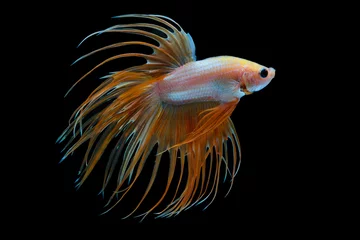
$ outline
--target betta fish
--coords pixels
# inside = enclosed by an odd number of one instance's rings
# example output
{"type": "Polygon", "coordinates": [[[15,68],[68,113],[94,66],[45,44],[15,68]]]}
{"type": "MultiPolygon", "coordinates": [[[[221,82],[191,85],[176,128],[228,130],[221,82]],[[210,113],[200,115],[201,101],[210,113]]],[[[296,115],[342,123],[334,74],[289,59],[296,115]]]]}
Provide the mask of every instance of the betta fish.
{"type": "Polygon", "coordinates": [[[241,156],[239,139],[234,125],[230,117],[242,97],[263,89],[275,77],[275,69],[266,67],[254,62],[233,56],[220,56],[197,60],[195,53],[195,45],[191,36],[187,33],[171,18],[159,15],[131,14],[114,17],[120,19],[128,18],[140,20],[135,23],[119,24],[91,34],[84,39],[80,44],[91,36],[107,33],[121,33],[139,35],[152,41],[130,41],[120,42],[105,46],[80,57],[76,62],[102,51],[109,51],[131,45],[149,47],[153,53],[130,52],[118,54],[108,58],[95,66],[78,80],[69,91],[78,83],[97,69],[108,63],[117,59],[135,57],[146,59],[145,63],[129,67],[106,75],[101,83],[74,112],[70,119],[69,124],[56,142],[67,141],[64,156],[60,162],[70,155],[83,144],[87,143],[87,147],[79,172],[79,177],[76,182],[77,189],[85,182],[112,142],[114,147],[110,149],[106,164],[102,187],[100,193],[104,193],[111,179],[116,178],[116,187],[110,194],[106,212],[115,207],[133,187],[143,171],[146,161],[150,159],[151,151],[156,148],[156,153],[153,158],[153,169],[148,181],[147,186],[136,205],[126,217],[132,215],[145,200],[153,186],[161,163],[165,158],[169,166],[165,188],[156,203],[139,216],[144,217],[158,208],[168,194],[171,185],[174,191],[165,206],[155,213],[159,217],[171,217],[195,205],[205,202],[210,205],[217,194],[223,168],[225,177],[230,176],[229,192],[239,168],[241,156]],[[168,158],[163,157],[166,152],[168,158]]]}

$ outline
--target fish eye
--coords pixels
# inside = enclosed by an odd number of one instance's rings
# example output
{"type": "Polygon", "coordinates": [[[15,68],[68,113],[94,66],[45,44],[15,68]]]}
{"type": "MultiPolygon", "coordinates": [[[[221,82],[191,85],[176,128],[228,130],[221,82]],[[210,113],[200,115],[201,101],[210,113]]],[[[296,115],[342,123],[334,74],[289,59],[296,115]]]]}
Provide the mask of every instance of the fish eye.
{"type": "Polygon", "coordinates": [[[266,78],[268,76],[268,72],[265,68],[260,71],[260,75],[262,78],[266,78]]]}

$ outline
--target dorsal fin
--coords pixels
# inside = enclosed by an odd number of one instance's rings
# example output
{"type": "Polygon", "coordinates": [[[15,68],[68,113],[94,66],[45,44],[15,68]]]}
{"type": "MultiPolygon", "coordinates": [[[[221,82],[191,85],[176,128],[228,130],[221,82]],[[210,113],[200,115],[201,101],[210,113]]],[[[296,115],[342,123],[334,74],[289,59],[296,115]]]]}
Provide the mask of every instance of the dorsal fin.
{"type": "Polygon", "coordinates": [[[147,59],[149,63],[159,63],[163,64],[166,63],[167,67],[175,68],[196,60],[195,49],[195,45],[193,40],[189,33],[186,33],[175,21],[168,17],[160,15],[134,14],[130,14],[126,15],[114,16],[113,18],[139,18],[150,19],[169,28],[162,27],[158,24],[148,23],[136,23],[115,25],[106,29],[92,33],[85,38],[80,42],[79,46],[90,37],[95,35],[97,36],[104,33],[115,32],[122,33],[135,34],[147,37],[158,42],[159,46],[156,46],[150,43],[139,41],[123,42],[109,45],[93,51],[77,59],[74,63],[97,52],[108,49],[129,45],[141,45],[151,47],[154,51],[151,55],[158,55],[164,58],[162,59],[155,59],[151,57],[141,56],[147,59]],[[166,39],[152,30],[156,30],[161,32],[167,36],[166,39]]]}
{"type": "MultiPolygon", "coordinates": [[[[120,15],[113,18],[123,18],[127,17],[142,18],[150,19],[163,24],[171,29],[173,31],[168,31],[164,28],[158,25],[151,24],[150,28],[153,27],[153,28],[166,34],[167,35],[167,39],[162,38],[171,44],[167,46],[163,45],[158,40],[160,47],[164,47],[164,50],[168,50],[169,53],[172,52],[172,56],[181,64],[178,67],[192,61],[196,61],[195,49],[195,45],[193,40],[190,34],[185,32],[179,24],[172,19],[166,16],[160,15],[133,14],[126,15],[120,15]],[[180,31],[176,28],[177,26],[180,30],[180,31]]],[[[146,36],[146,34],[143,35],[146,36]]]]}
{"type": "Polygon", "coordinates": [[[153,20],[159,24],[147,23],[136,23],[115,25],[106,29],[92,33],[83,39],[78,46],[80,46],[84,41],[93,36],[111,32],[134,34],[144,36],[157,42],[159,45],[157,46],[151,43],[142,41],[131,41],[114,43],[95,50],[77,59],[73,64],[89,56],[104,50],[122,47],[122,46],[135,45],[146,46],[152,48],[153,52],[152,54],[139,53],[124,53],[113,56],[103,61],[89,71],[78,80],[68,91],[65,96],[84,78],[101,66],[109,62],[120,58],[131,57],[138,57],[146,59],[147,63],[137,69],[140,71],[146,71],[150,74],[154,74],[159,75],[166,74],[179,67],[189,62],[196,61],[195,49],[195,45],[191,36],[182,29],[180,25],[170,18],[165,16],[159,15],[135,14],[115,16],[114,18],[140,18],[153,20]],[[166,39],[152,30],[154,30],[161,32],[167,36],[166,39]],[[162,24],[168,28],[158,25],[162,24]]]}

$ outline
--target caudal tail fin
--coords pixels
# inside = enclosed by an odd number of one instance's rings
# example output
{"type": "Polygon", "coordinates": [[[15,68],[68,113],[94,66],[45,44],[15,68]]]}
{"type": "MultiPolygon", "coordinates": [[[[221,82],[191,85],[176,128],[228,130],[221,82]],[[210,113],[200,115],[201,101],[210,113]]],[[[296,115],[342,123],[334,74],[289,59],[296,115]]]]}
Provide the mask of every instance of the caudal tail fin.
{"type": "Polygon", "coordinates": [[[141,216],[145,216],[154,210],[163,200],[169,189],[172,182],[177,181],[175,193],[169,204],[159,213],[159,217],[167,217],[175,215],[197,203],[201,203],[212,196],[211,203],[217,192],[220,179],[220,170],[223,166],[225,170],[225,178],[228,172],[234,178],[240,163],[240,150],[239,141],[233,124],[229,117],[233,109],[233,105],[219,106],[215,102],[194,103],[176,106],[161,102],[155,88],[158,81],[162,81],[165,75],[180,66],[195,59],[195,47],[190,35],[186,34],[174,21],[164,16],[150,15],[126,15],[119,18],[134,17],[153,20],[159,24],[143,23],[117,25],[91,35],[113,32],[130,33],[145,36],[158,42],[159,46],[139,41],[122,42],[110,45],[85,55],[81,59],[103,50],[129,45],[143,45],[153,49],[153,54],[132,53],[120,54],[103,61],[82,77],[79,82],[97,68],[112,60],[127,57],[139,57],[147,59],[147,64],[131,67],[111,75],[98,87],[89,96],[75,111],[67,128],[59,138],[58,143],[68,139],[65,149],[64,159],[85,143],[89,143],[80,168],[77,187],[81,186],[90,174],[102,156],[111,141],[116,141],[116,147],[112,149],[105,170],[102,191],[103,193],[115,173],[115,169],[119,169],[116,188],[111,195],[107,205],[109,211],[128,193],[140,175],[152,149],[157,145],[157,152],[152,174],[145,192],[135,208],[128,216],[134,213],[145,199],[153,185],[162,159],[162,155],[165,151],[169,151],[170,163],[166,187],[158,202],[141,216]],[[232,165],[228,157],[227,146],[228,139],[232,144],[232,165]],[[180,168],[180,175],[178,179],[174,178],[175,168],[180,168]],[[154,33],[154,30],[164,33],[166,38],[154,33]],[[117,201],[114,197],[121,191],[121,196],[117,201]],[[212,116],[219,120],[212,121],[212,116]],[[185,187],[180,187],[185,183],[185,187]]]}

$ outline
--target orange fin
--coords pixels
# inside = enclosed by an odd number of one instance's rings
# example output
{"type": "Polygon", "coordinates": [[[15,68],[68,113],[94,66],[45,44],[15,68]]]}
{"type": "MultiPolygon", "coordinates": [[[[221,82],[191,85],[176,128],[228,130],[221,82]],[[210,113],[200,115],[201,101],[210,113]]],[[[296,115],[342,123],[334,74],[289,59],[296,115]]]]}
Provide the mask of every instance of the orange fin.
{"type": "Polygon", "coordinates": [[[202,111],[199,115],[200,119],[195,128],[185,139],[185,140],[172,146],[171,148],[180,146],[191,142],[202,136],[207,133],[212,131],[221,125],[225,120],[229,119],[236,106],[238,102],[238,99],[234,99],[236,100],[230,102],[221,104],[215,107],[202,111]]]}
{"type": "Polygon", "coordinates": [[[85,58],[98,52],[128,45],[140,45],[152,48],[154,52],[150,54],[136,53],[124,53],[109,58],[100,63],[78,80],[75,84],[103,65],[118,58],[135,57],[145,58],[148,63],[128,68],[112,74],[100,84],[76,110],[70,120],[69,125],[59,138],[57,142],[68,140],[65,150],[64,159],[84,144],[89,144],[78,174],[77,187],[81,186],[89,176],[107,149],[110,142],[116,141],[116,147],[112,149],[106,166],[101,194],[108,188],[110,180],[114,178],[115,170],[118,169],[117,184],[108,201],[108,212],[127,195],[139,177],[148,158],[153,148],[157,145],[157,152],[152,174],[149,181],[148,186],[135,208],[128,216],[132,215],[143,202],[153,186],[162,158],[163,152],[169,151],[170,165],[166,187],[158,202],[141,216],[144,217],[155,210],[164,199],[168,192],[171,184],[175,181],[176,189],[171,201],[162,211],[158,212],[158,217],[166,217],[173,216],[190,207],[212,197],[211,203],[217,192],[220,179],[220,171],[223,167],[226,173],[230,173],[231,179],[235,176],[240,163],[240,148],[238,138],[230,116],[236,105],[235,102],[221,104],[216,102],[193,103],[180,106],[174,106],[161,102],[155,90],[155,84],[176,68],[190,61],[195,61],[195,46],[190,36],[183,31],[179,25],[167,17],[155,15],[125,15],[118,18],[131,17],[149,19],[163,26],[151,23],[142,23],[117,25],[91,35],[102,34],[110,32],[127,33],[145,36],[158,42],[159,46],[140,41],[135,41],[113,44],[94,51],[79,59],[85,58]],[[232,145],[232,157],[228,158],[227,147],[228,140],[232,145]],[[155,34],[153,30],[163,32],[168,38],[155,34]],[[175,178],[175,169],[180,169],[180,176],[175,178]],[[115,197],[121,193],[121,197],[117,201],[115,197]],[[121,163],[120,169],[116,166],[121,163]],[[181,183],[186,183],[183,188],[181,183]]]}

